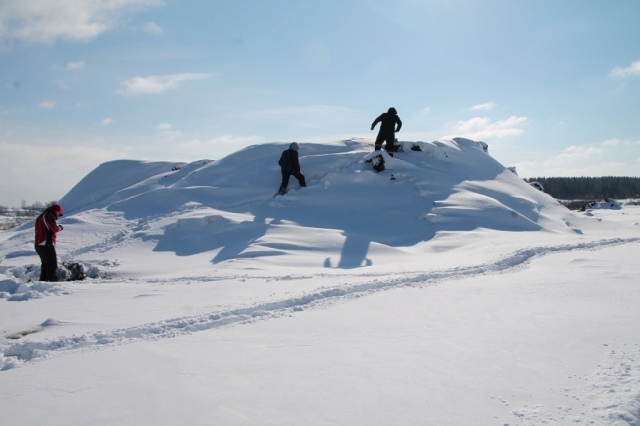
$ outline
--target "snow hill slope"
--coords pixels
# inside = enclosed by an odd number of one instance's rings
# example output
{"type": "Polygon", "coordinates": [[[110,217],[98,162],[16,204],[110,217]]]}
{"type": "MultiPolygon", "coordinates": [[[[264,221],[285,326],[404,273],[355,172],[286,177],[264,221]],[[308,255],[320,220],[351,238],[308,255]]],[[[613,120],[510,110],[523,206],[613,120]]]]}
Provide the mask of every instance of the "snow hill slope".
{"type": "Polygon", "coordinates": [[[274,143],[250,147],[220,160],[190,163],[119,161],[103,164],[83,179],[60,201],[65,210],[57,250],[61,260],[83,262],[91,277],[85,281],[39,283],[39,260],[33,249],[33,223],[0,234],[0,417],[15,425],[261,424],[352,425],[427,424],[447,425],[588,424],[637,426],[640,418],[640,320],[637,252],[640,241],[640,206],[573,212],[523,181],[492,158],[479,142],[456,138],[449,141],[403,142],[404,151],[392,157],[372,151],[372,144],[355,140],[322,144],[300,144],[301,165],[309,186],[301,189],[293,178],[287,195],[273,197],[281,181],[277,160],[287,144],[274,143]],[[368,160],[382,155],[387,169],[377,174],[368,160]]]}
{"type": "MultiPolygon", "coordinates": [[[[286,266],[312,268],[352,268],[390,264],[415,266],[416,259],[424,262],[425,254],[447,252],[448,239],[463,235],[467,244],[477,244],[478,262],[486,261],[481,248],[487,242],[484,231],[525,232],[539,231],[561,235],[566,239],[584,237],[581,222],[584,218],[569,211],[549,196],[533,188],[486,153],[484,143],[458,138],[452,140],[428,142],[403,142],[404,151],[390,157],[384,152],[373,153],[369,142],[353,140],[321,144],[300,144],[300,163],[309,187],[302,189],[292,177],[287,195],[273,197],[281,181],[277,159],[288,144],[275,143],[252,146],[217,161],[202,160],[187,164],[162,162],[116,161],[103,164],[88,175],[59,201],[67,213],[61,222],[66,226],[58,249],[64,260],[126,258],[125,248],[144,244],[150,254],[173,254],[172,258],[158,255],[158,265],[151,271],[137,271],[141,274],[167,272],[175,268],[190,269],[244,270],[286,266]],[[383,155],[386,169],[378,174],[367,161],[377,154],[383,155]],[[175,257],[182,258],[181,267],[174,264],[175,257]]],[[[0,245],[0,250],[9,258],[31,253],[31,223],[0,245]]],[[[124,274],[136,274],[136,266],[129,264],[121,268],[124,274]]]]}

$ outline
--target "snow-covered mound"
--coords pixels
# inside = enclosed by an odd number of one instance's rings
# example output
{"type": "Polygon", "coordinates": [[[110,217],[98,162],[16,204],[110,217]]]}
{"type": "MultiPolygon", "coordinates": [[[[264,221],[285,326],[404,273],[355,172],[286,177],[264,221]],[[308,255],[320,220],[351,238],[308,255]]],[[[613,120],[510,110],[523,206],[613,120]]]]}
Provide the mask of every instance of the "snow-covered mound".
{"type": "MultiPolygon", "coordinates": [[[[549,196],[533,188],[490,156],[485,143],[458,138],[431,142],[402,142],[403,151],[392,157],[383,151],[373,152],[371,144],[364,141],[350,140],[332,143],[300,143],[300,164],[308,186],[302,189],[292,178],[287,195],[274,197],[280,183],[279,156],[288,144],[274,143],[251,146],[217,161],[201,160],[188,164],[164,162],[116,161],[103,164],[89,174],[59,201],[67,213],[62,220],[66,230],[60,235],[59,251],[63,260],[92,259],[103,263],[105,258],[126,258],[127,246],[145,244],[150,255],[162,253],[180,257],[204,255],[206,260],[182,264],[185,268],[228,267],[259,268],[272,263],[288,266],[290,256],[303,257],[305,266],[351,268],[396,261],[407,254],[422,256],[427,249],[425,245],[439,235],[480,230],[517,232],[538,231],[576,235],[582,232],[573,224],[579,219],[549,196]],[[382,155],[385,167],[381,172],[374,171],[370,159],[382,155]]],[[[32,224],[26,224],[0,245],[0,254],[13,259],[31,253],[32,224]]],[[[158,262],[165,265],[168,258],[158,256],[158,262]]]]}
{"type": "MultiPolygon", "coordinates": [[[[563,221],[553,220],[554,214],[566,213],[553,199],[535,191],[484,152],[480,143],[464,139],[450,141],[406,143],[408,149],[392,158],[382,152],[387,170],[378,174],[365,162],[371,154],[370,144],[348,140],[335,144],[301,144],[301,165],[309,186],[301,191],[293,178],[288,196],[273,199],[280,177],[277,161],[286,144],[269,144],[252,146],[216,162],[198,161],[177,169],[176,164],[117,161],[103,164],[84,179],[60,201],[70,214],[94,208],[122,212],[127,219],[144,219],[201,210],[203,227],[217,220],[215,234],[225,229],[250,226],[236,214],[251,214],[250,227],[275,228],[279,223],[292,222],[301,226],[334,229],[389,245],[412,245],[443,229],[474,229],[480,227],[513,231],[565,228],[563,221]],[[420,151],[410,150],[411,146],[420,146],[420,151]],[[227,222],[234,226],[223,226],[227,222]]],[[[194,225],[195,216],[191,214],[181,225],[194,225]]]]}

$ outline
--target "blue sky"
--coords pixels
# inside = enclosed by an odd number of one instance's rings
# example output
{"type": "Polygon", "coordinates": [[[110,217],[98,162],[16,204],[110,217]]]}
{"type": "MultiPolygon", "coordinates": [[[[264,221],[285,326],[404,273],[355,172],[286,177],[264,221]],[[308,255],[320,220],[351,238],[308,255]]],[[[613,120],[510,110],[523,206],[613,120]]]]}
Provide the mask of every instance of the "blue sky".
{"type": "Polygon", "coordinates": [[[179,1],[167,0],[0,0],[0,204],[9,206],[58,199],[99,163],[116,159],[187,161],[220,158],[251,144],[286,141],[312,142],[375,137],[369,126],[376,116],[394,106],[403,121],[400,140],[425,140],[461,136],[487,142],[491,155],[506,166],[516,166],[519,176],[640,176],[640,3],[636,0],[538,0],[534,1],[488,0],[328,0],[320,1],[288,0],[179,1]]]}

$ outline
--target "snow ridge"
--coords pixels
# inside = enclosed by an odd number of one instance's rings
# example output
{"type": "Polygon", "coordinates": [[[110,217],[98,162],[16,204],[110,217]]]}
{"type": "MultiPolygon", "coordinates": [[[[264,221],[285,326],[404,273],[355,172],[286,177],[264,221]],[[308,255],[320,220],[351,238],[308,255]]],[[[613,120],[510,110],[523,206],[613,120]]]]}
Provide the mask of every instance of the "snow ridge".
{"type": "Polygon", "coordinates": [[[109,345],[124,344],[142,340],[158,340],[227,326],[239,323],[248,323],[261,319],[274,318],[302,311],[306,308],[337,302],[354,297],[361,297],[378,291],[404,287],[432,285],[453,279],[466,278],[486,274],[507,272],[523,265],[534,258],[550,254],[580,250],[593,250],[618,245],[640,242],[640,237],[632,238],[617,238],[573,244],[534,247],[518,250],[489,264],[452,268],[447,270],[424,273],[406,273],[395,279],[375,280],[362,284],[339,286],[282,300],[200,315],[176,318],[163,321],[110,331],[101,331],[78,336],[64,337],[42,341],[28,341],[12,344],[6,339],[0,343],[0,371],[17,367],[25,363],[44,359],[67,352],[85,349],[93,349],[109,345]]]}

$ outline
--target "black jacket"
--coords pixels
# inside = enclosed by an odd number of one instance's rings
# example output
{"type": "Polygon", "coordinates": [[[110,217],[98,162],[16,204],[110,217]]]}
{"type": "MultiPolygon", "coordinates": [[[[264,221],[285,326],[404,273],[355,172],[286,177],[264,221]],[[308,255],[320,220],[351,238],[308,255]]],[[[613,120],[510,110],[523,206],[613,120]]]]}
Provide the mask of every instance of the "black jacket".
{"type": "Polygon", "coordinates": [[[281,171],[284,172],[294,174],[300,172],[300,166],[299,161],[298,152],[292,149],[286,149],[282,154],[280,159],[278,163],[281,167],[281,171]]]}
{"type": "Polygon", "coordinates": [[[390,108],[388,112],[382,114],[375,119],[370,128],[373,129],[377,123],[381,122],[379,133],[384,134],[392,134],[395,132],[399,132],[402,126],[402,122],[393,108],[390,108]]]}

